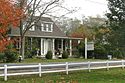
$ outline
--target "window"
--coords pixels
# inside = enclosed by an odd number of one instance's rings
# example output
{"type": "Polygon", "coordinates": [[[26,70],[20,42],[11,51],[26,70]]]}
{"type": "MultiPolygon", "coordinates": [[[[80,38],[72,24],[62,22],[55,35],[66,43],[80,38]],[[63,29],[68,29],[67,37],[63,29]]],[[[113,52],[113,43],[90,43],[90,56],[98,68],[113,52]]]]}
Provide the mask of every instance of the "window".
{"type": "Polygon", "coordinates": [[[23,23],[23,30],[27,29],[26,28],[26,23],[23,23]]]}
{"type": "Polygon", "coordinates": [[[53,23],[42,23],[41,25],[42,31],[48,32],[52,32],[53,30],[53,23]]]}
{"type": "Polygon", "coordinates": [[[42,22],[41,26],[41,30],[44,31],[44,24],[42,22]]]}
{"type": "MultiPolygon", "coordinates": [[[[31,24],[32,27],[28,30],[33,31],[35,30],[35,26],[33,21],[31,24]]],[[[23,25],[23,30],[26,30],[27,26],[26,28],[26,22],[24,22],[23,25]]]]}
{"type": "Polygon", "coordinates": [[[28,30],[33,31],[35,30],[35,27],[33,26],[28,30]]]}
{"type": "Polygon", "coordinates": [[[52,27],[50,26],[53,24],[49,24],[51,25],[48,25],[48,31],[52,31],[52,27]]]}
{"type": "Polygon", "coordinates": [[[28,30],[33,31],[35,30],[35,23],[33,21],[31,24],[32,27],[28,30]]]}

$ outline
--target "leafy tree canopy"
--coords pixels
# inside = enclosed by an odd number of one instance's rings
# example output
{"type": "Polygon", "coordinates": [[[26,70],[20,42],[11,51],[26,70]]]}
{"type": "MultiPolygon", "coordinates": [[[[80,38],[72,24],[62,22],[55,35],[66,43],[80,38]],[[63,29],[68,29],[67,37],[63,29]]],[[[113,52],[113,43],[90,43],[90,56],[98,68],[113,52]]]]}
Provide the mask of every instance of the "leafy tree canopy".
{"type": "Polygon", "coordinates": [[[9,26],[14,26],[14,27],[18,26],[20,18],[22,17],[23,13],[21,9],[17,7],[15,7],[14,2],[14,0],[0,0],[0,51],[1,51],[5,50],[7,45],[9,45],[11,41],[8,39],[8,37],[7,33],[9,30],[10,29],[9,26]]]}
{"type": "Polygon", "coordinates": [[[113,48],[114,46],[115,50],[120,51],[123,53],[124,56],[125,44],[124,45],[125,37],[125,0],[107,0],[108,2],[108,7],[110,11],[110,12],[106,14],[107,18],[108,18],[109,22],[108,21],[110,28],[108,28],[112,31],[111,32],[109,39],[109,41],[111,44],[113,48]]]}

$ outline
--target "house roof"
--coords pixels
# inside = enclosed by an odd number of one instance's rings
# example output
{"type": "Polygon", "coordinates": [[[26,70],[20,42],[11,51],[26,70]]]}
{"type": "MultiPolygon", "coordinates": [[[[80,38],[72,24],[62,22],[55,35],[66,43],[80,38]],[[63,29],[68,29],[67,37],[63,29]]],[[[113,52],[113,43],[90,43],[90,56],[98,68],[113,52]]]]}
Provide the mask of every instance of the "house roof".
{"type": "MultiPolygon", "coordinates": [[[[48,38],[56,38],[69,39],[83,39],[81,38],[75,38],[66,36],[66,34],[62,31],[61,30],[52,20],[51,18],[47,17],[42,17],[39,23],[36,24],[40,26],[35,27],[35,30],[33,31],[28,30],[25,35],[27,37],[35,37],[48,38]],[[41,22],[48,22],[53,23],[53,31],[51,32],[45,32],[40,30],[39,28],[41,28],[41,22]]],[[[11,34],[8,35],[10,36],[20,36],[20,29],[18,28],[12,28],[11,30],[11,34]]],[[[36,16],[35,18],[37,18],[36,16]]]]}
{"type": "MultiPolygon", "coordinates": [[[[51,18],[47,17],[41,17],[41,21],[49,22],[53,22],[51,18]]],[[[40,18],[37,16],[33,17],[36,18],[40,18]]]]}
{"type": "MultiPolygon", "coordinates": [[[[35,31],[30,31],[30,30],[26,32],[25,36],[32,37],[49,37],[49,36],[53,37],[62,38],[62,37],[66,38],[67,37],[65,33],[64,34],[62,30],[61,32],[61,30],[51,19],[51,18],[46,17],[42,17],[40,21],[47,22],[52,22],[53,24],[53,31],[51,32],[45,32],[38,29],[34,30],[35,31]]],[[[11,34],[8,35],[12,36],[20,36],[20,29],[18,28],[15,28],[11,29],[11,34]]],[[[39,27],[41,27],[40,25],[39,27]]],[[[37,28],[37,27],[36,26],[36,28],[37,28]]]]}

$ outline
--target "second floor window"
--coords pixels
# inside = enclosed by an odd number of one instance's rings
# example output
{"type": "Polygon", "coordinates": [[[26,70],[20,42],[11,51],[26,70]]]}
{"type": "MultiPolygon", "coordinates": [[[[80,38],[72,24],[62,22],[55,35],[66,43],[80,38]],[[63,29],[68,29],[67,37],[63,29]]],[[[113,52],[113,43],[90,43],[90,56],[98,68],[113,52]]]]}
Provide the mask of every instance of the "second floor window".
{"type": "Polygon", "coordinates": [[[35,25],[33,21],[31,24],[32,27],[28,30],[33,31],[35,30],[35,25]]]}
{"type": "MultiPolygon", "coordinates": [[[[28,30],[31,31],[35,31],[35,27],[34,22],[31,23],[32,27],[28,30]]],[[[24,22],[23,25],[23,30],[26,30],[27,26],[26,27],[26,22],[24,22]]]]}
{"type": "Polygon", "coordinates": [[[41,25],[42,31],[48,32],[52,32],[53,30],[53,23],[42,23],[41,25]]]}

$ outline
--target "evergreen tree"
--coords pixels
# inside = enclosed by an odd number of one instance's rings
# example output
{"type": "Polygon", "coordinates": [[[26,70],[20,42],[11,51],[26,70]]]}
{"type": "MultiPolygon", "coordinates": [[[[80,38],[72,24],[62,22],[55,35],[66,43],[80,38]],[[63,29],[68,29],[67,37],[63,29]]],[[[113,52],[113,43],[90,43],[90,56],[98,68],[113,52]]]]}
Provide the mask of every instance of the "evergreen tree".
{"type": "Polygon", "coordinates": [[[111,31],[109,39],[109,41],[111,45],[114,49],[112,49],[116,51],[120,53],[117,55],[121,56],[119,55],[124,55],[125,46],[124,41],[125,43],[125,0],[108,0],[108,7],[110,11],[110,12],[105,15],[107,16],[109,20],[108,24],[109,22],[109,26],[111,31]]]}

